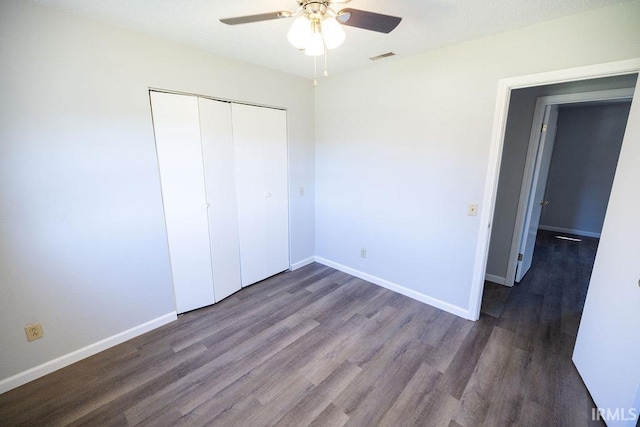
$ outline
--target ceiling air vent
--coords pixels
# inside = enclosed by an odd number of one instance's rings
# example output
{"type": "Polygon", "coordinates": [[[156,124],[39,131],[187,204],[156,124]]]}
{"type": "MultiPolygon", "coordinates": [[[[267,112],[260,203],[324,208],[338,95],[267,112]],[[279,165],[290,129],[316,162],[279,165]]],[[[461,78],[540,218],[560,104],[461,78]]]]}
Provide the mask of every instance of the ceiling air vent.
{"type": "Polygon", "coordinates": [[[397,55],[393,52],[388,52],[369,58],[369,59],[373,61],[379,60],[385,58],[386,58],[397,55]]]}

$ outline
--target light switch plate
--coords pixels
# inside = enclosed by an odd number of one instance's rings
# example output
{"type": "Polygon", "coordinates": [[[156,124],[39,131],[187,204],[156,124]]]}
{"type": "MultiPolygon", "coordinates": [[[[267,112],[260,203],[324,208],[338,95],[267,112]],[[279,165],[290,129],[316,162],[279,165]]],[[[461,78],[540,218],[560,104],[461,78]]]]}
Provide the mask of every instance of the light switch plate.
{"type": "Polygon", "coordinates": [[[473,203],[468,205],[468,213],[467,211],[468,216],[477,216],[478,205],[477,203],[473,203]]]}

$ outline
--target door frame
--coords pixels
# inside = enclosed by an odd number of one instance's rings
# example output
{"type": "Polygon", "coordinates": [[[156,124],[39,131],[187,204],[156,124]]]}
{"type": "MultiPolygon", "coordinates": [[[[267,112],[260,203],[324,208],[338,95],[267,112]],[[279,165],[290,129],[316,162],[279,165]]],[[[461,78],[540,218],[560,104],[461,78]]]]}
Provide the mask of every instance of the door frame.
{"type": "MultiPolygon", "coordinates": [[[[634,88],[619,89],[585,92],[561,95],[545,96],[537,98],[530,136],[525,166],[514,228],[504,284],[510,287],[514,286],[517,265],[529,208],[531,201],[531,192],[540,143],[540,137],[546,108],[555,105],[563,105],[594,101],[623,100],[633,98],[634,88]]],[[[550,145],[545,145],[542,149],[548,149],[550,145]]]]}
{"type": "Polygon", "coordinates": [[[494,213],[501,159],[502,155],[511,91],[515,89],[607,77],[640,73],[640,58],[626,60],[540,73],[508,78],[499,80],[494,118],[483,201],[484,209],[481,210],[479,232],[476,249],[474,268],[468,313],[471,320],[479,320],[487,264],[492,222],[494,213]]]}

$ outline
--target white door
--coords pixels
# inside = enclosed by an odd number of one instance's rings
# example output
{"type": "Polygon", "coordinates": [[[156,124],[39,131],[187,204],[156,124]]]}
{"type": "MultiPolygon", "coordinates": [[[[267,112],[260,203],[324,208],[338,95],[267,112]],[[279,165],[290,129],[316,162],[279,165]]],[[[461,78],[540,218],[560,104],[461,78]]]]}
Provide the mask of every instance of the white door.
{"type": "Polygon", "coordinates": [[[236,104],[232,104],[233,134],[235,150],[235,165],[241,262],[242,285],[246,286],[288,269],[289,264],[287,150],[286,111],[236,104]]]}
{"type": "Polygon", "coordinates": [[[171,265],[175,293],[177,313],[181,313],[215,303],[214,296],[209,240],[207,206],[206,202],[198,105],[197,97],[151,92],[153,119],[160,174],[171,265]]]}
{"type": "Polygon", "coordinates": [[[204,156],[206,191],[209,208],[209,233],[211,245],[211,256],[213,267],[213,283],[216,303],[221,300],[241,289],[240,260],[237,207],[235,182],[233,134],[230,103],[199,98],[200,121],[202,142],[202,149],[204,156]]]}
{"type": "Polygon", "coordinates": [[[539,143],[531,189],[530,193],[519,252],[523,256],[519,257],[515,281],[520,282],[531,266],[538,228],[542,210],[546,204],[544,198],[555,138],[558,112],[558,105],[551,105],[546,107],[539,143]]]}
{"type": "MultiPolygon", "coordinates": [[[[601,236],[583,312],[573,356],[573,360],[596,405],[605,411],[604,417],[608,426],[636,426],[640,400],[637,392],[640,381],[640,231],[638,216],[640,209],[640,102],[633,100],[601,236]]],[[[640,93],[637,85],[635,94],[640,93]]]]}

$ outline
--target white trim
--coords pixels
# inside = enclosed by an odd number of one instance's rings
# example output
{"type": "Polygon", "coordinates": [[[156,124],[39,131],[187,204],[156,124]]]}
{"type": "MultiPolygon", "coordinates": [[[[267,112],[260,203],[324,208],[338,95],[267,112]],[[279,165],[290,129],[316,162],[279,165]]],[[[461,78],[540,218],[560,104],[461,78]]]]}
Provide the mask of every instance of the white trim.
{"type": "Polygon", "coordinates": [[[531,189],[534,178],[536,160],[538,156],[538,148],[540,144],[540,132],[544,119],[546,108],[551,105],[570,104],[593,101],[616,100],[627,100],[633,98],[634,88],[625,88],[621,89],[574,93],[570,94],[539,97],[536,101],[534,116],[531,128],[525,165],[516,216],[507,266],[506,277],[513,279],[506,281],[505,286],[514,286],[519,253],[524,253],[521,248],[527,217],[527,213],[531,195],[531,189]]]}
{"type": "Polygon", "coordinates": [[[176,320],[177,316],[175,311],[142,324],[82,348],[49,361],[0,381],[0,394],[4,393],[15,388],[86,358],[164,325],[176,320]]]}
{"type": "Polygon", "coordinates": [[[626,88],[574,93],[559,95],[546,96],[538,98],[544,100],[545,105],[562,105],[596,101],[619,100],[632,100],[634,93],[634,87],[626,88]]]}
{"type": "Polygon", "coordinates": [[[538,225],[538,229],[548,231],[562,233],[572,234],[585,237],[600,238],[601,233],[594,232],[588,231],[571,229],[559,227],[542,225],[538,225]]]}
{"type": "Polygon", "coordinates": [[[492,221],[494,215],[495,205],[500,168],[500,162],[502,153],[511,89],[508,85],[507,80],[499,80],[498,85],[498,91],[495,110],[495,117],[493,126],[485,187],[480,219],[479,233],[476,248],[476,254],[469,303],[469,312],[471,320],[478,320],[480,316],[481,303],[489,249],[492,221]]]}
{"type": "Polygon", "coordinates": [[[511,90],[521,88],[573,81],[636,73],[640,72],[640,58],[626,60],[522,76],[507,78],[499,80],[493,127],[483,201],[481,212],[479,232],[468,312],[472,320],[479,319],[490,237],[492,217],[494,212],[500,161],[502,154],[505,129],[511,90]]]}
{"type": "Polygon", "coordinates": [[[525,88],[558,83],[586,80],[602,77],[607,77],[637,73],[640,71],[640,57],[630,59],[599,64],[590,65],[535,74],[506,78],[501,80],[509,90],[521,88],[525,88]]]}
{"type": "Polygon", "coordinates": [[[291,271],[294,271],[298,269],[308,265],[316,261],[314,256],[308,258],[292,264],[291,267],[291,271]]]}
{"type": "Polygon", "coordinates": [[[330,267],[380,286],[413,299],[464,318],[471,320],[468,311],[463,308],[454,305],[415,291],[381,278],[352,268],[327,259],[315,256],[315,261],[319,263],[330,267]]]}
{"type": "Polygon", "coordinates": [[[503,277],[487,273],[485,276],[485,281],[487,281],[501,285],[506,286],[506,279],[503,277]]]}

